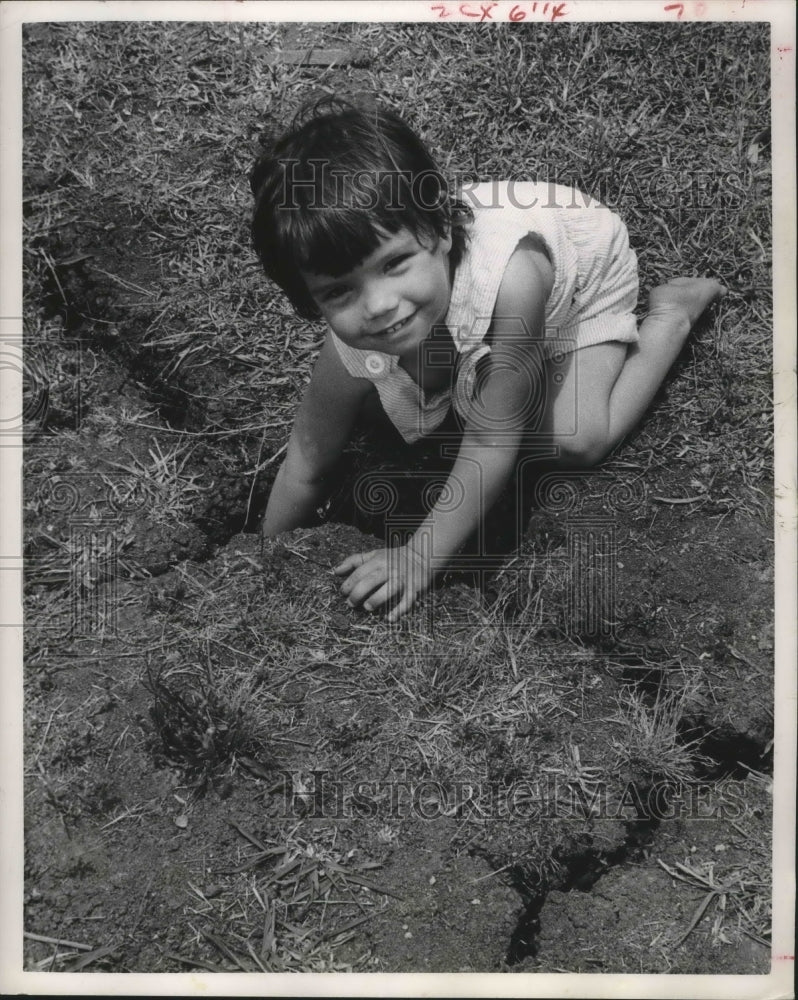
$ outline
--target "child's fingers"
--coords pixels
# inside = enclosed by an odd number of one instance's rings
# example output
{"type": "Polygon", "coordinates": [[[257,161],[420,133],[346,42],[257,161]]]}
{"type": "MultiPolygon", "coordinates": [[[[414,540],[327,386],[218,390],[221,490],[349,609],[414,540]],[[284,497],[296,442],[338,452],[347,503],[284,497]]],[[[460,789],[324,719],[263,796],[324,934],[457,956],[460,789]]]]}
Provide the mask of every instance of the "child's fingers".
{"type": "Polygon", "coordinates": [[[352,571],[353,569],[362,564],[362,554],[358,553],[348,557],[338,565],[333,568],[333,573],[340,575],[346,574],[352,571]]]}
{"type": "Polygon", "coordinates": [[[347,574],[365,562],[375,554],[376,550],[362,553],[356,553],[348,557],[337,566],[333,568],[333,573],[340,575],[347,574]]]}
{"type": "Polygon", "coordinates": [[[356,605],[362,602],[383,585],[386,581],[386,576],[383,566],[373,565],[365,570],[361,568],[351,577],[345,581],[342,590],[351,605],[356,605]]]}
{"type": "Polygon", "coordinates": [[[364,603],[364,608],[370,611],[384,604],[394,596],[400,590],[400,583],[396,580],[390,580],[385,583],[369,597],[364,603]]]}
{"type": "Polygon", "coordinates": [[[378,561],[372,559],[365,562],[352,569],[345,580],[341,583],[341,590],[344,595],[348,595],[358,588],[366,581],[375,577],[379,577],[378,582],[375,582],[373,589],[386,578],[382,567],[378,561]]]}

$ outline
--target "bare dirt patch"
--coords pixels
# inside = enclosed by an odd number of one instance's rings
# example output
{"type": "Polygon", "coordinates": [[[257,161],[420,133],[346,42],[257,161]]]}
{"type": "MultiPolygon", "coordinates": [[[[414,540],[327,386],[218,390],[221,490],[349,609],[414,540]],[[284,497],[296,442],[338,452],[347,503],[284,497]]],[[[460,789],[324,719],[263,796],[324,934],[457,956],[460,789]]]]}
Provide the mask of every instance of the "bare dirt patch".
{"type": "MultiPolygon", "coordinates": [[[[318,566],[369,540],[332,525],[262,545],[256,536],[237,535],[212,561],[184,564],[147,585],[128,583],[120,593],[118,637],[46,641],[32,615],[28,640],[31,775],[27,803],[29,875],[28,926],[34,933],[70,940],[96,939],[94,919],[114,929],[98,967],[169,971],[185,968],[290,967],[297,950],[310,969],[366,960],[369,969],[458,971],[559,965],[541,928],[563,888],[626,900],[630,890],[607,874],[646,862],[652,878],[667,879],[655,857],[672,864],[692,859],[674,835],[673,802],[687,815],[696,794],[707,815],[679,822],[680,836],[728,844],[730,809],[758,844],[768,831],[761,794],[714,779],[694,787],[693,756],[678,754],[680,716],[666,719],[648,743],[642,725],[655,701],[618,654],[607,656],[563,638],[521,645],[513,666],[508,654],[519,634],[479,622],[484,602],[464,584],[438,592],[433,632],[418,623],[400,631],[343,610],[334,579],[318,566]],[[682,781],[651,795],[669,767],[683,767],[682,781]],[[266,951],[259,946],[271,906],[276,921],[266,951]],[[229,906],[238,914],[235,933],[225,921],[229,906]],[[468,653],[450,637],[471,634],[468,653]],[[636,691],[638,714],[628,708],[636,691]]],[[[671,911],[670,937],[645,969],[697,971],[673,940],[681,923],[671,911]]],[[[743,961],[729,945],[759,925],[726,925],[714,957],[743,961]]],[[[603,953],[602,968],[625,969],[629,953],[603,953]]],[[[31,940],[31,961],[44,961],[44,944],[31,940]]],[[[659,664],[646,669],[646,684],[652,689],[659,664]]],[[[707,689],[693,689],[693,705],[709,697],[707,689]]],[[[708,921],[694,932],[698,941],[715,926],[708,921]]],[[[50,605],[44,628],[60,619],[50,605]]],[[[725,776],[733,762],[714,762],[725,776]]],[[[733,772],[754,773],[734,761],[733,772]]],[[[696,739],[694,717],[685,733],[696,739]]]]}
{"type": "Polygon", "coordinates": [[[772,757],[773,579],[768,226],[767,39],[763,26],[573,26],[552,33],[451,31],[448,26],[328,25],[325,45],[353,45],[368,58],[327,70],[262,57],[318,41],[313,26],[117,24],[32,25],[26,29],[25,220],[26,280],[25,967],[59,971],[445,971],[762,972],[768,967],[770,784],[772,757]],[[493,570],[452,572],[400,630],[345,606],[329,567],[423,513],[422,494],[448,467],[436,443],[403,448],[388,428],[367,422],[348,452],[322,525],[263,545],[254,532],[322,331],[298,320],[258,273],[248,241],[246,172],[259,142],[317,84],[378,92],[414,118],[453,172],[526,176],[554,170],[619,207],[639,248],[644,287],[678,273],[715,272],[731,286],[723,307],[699,331],[642,429],[600,471],[551,480],[537,467],[500,501],[487,526],[493,570]],[[405,471],[395,507],[356,501],[364,472],[392,481],[405,471]],[[665,154],[678,203],[650,205],[665,154]],[[420,66],[441,65],[434,103],[420,66]]]}

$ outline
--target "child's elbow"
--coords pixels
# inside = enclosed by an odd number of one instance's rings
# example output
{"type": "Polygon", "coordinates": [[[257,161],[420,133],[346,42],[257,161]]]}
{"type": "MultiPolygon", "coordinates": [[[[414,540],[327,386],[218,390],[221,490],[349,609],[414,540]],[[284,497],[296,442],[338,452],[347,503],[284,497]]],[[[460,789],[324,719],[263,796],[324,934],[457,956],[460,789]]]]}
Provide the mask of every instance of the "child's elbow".
{"type": "Polygon", "coordinates": [[[566,467],[584,469],[596,466],[605,458],[609,450],[607,441],[605,436],[597,431],[589,430],[583,430],[564,441],[560,445],[560,463],[566,467]]]}

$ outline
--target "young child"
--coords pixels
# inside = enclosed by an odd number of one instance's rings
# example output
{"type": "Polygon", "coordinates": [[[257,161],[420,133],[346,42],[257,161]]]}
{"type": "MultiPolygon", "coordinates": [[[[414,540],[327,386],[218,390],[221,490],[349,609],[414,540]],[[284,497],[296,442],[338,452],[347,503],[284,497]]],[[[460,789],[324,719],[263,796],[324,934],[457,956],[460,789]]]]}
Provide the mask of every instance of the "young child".
{"type": "Polygon", "coordinates": [[[454,197],[424,144],[393,111],[363,110],[337,99],[324,99],[300,112],[289,131],[259,158],[252,172],[254,245],[267,275],[282,287],[300,316],[326,320],[327,334],[297,414],[283,462],[270,495],[262,529],[267,536],[310,523],[328,491],[327,482],[369,394],[375,389],[385,412],[407,442],[434,432],[453,406],[464,428],[445,494],[406,545],[351,555],[335,569],[350,604],[371,610],[387,605],[391,622],[407,611],[465,542],[503,490],[528,442],[548,441],[558,464],[568,467],[591,467],[610,453],[641,419],[700,314],[726,290],[713,279],[678,278],[650,292],[648,313],[638,331],[634,314],[638,293],[637,265],[624,224],[611,211],[573,190],[549,184],[489,182],[454,197]]]}

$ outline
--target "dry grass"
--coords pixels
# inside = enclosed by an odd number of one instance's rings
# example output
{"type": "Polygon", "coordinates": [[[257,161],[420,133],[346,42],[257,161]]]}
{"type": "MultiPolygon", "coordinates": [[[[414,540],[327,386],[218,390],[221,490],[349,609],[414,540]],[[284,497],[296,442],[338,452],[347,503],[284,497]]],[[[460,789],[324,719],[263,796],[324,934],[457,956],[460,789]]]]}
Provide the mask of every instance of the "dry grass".
{"type": "Polygon", "coordinates": [[[335,833],[314,835],[312,842],[286,829],[279,837],[264,841],[235,823],[247,851],[242,850],[241,863],[233,870],[216,872],[219,882],[205,891],[190,883],[192,898],[185,911],[194,934],[192,957],[171,953],[167,957],[183,966],[217,971],[268,972],[342,972],[367,971],[368,952],[355,953],[350,962],[336,958],[336,953],[356,939],[356,930],[382,910],[392,889],[384,892],[369,867],[354,865],[337,845],[335,833]],[[197,960],[196,951],[208,953],[210,947],[216,962],[197,960]]]}
{"type": "Polygon", "coordinates": [[[620,736],[613,736],[611,747],[617,769],[623,773],[641,776],[643,782],[655,783],[660,782],[672,783],[677,786],[689,784],[695,778],[695,767],[704,760],[698,749],[698,741],[686,742],[681,732],[685,706],[692,698],[689,689],[678,696],[660,695],[651,705],[643,695],[633,691],[625,698],[618,716],[610,720],[620,727],[620,736]]]}
{"type": "MultiPolygon", "coordinates": [[[[202,422],[186,430],[255,432],[270,424],[281,438],[319,342],[318,328],[296,321],[258,273],[246,230],[251,201],[245,177],[261,131],[283,123],[310,87],[376,92],[408,115],[457,176],[552,176],[577,183],[619,209],[639,251],[643,288],[680,273],[713,273],[731,288],[719,323],[690,349],[684,376],[673,384],[670,404],[643,432],[635,450],[652,466],[688,463],[720,509],[736,502],[760,510],[769,479],[770,323],[768,263],[769,181],[767,90],[760,85],[765,36],[759,25],[561,26],[549,32],[498,25],[489,33],[470,26],[332,25],[327,35],[378,56],[368,69],[347,72],[262,64],[266,48],[283,44],[285,26],[97,24],[47,26],[48,41],[37,45],[34,27],[27,52],[26,180],[37,188],[29,195],[25,242],[43,249],[29,257],[29,300],[34,305],[57,260],[46,245],[83,218],[90,198],[108,218],[136,228],[134,259],[87,260],[88,267],[113,276],[116,305],[93,302],[96,336],[113,335],[157,376],[192,393],[202,422]],[[405,72],[403,60],[422,54],[447,69],[430,82],[424,72],[405,72]],[[726,475],[719,481],[703,468],[721,448],[726,475]],[[679,77],[666,71],[674,56],[680,61],[679,77]],[[212,374],[210,395],[200,386],[212,374]],[[214,411],[223,383],[224,405],[214,411]],[[463,96],[480,92],[478,104],[463,96]]],[[[60,259],[66,262],[85,248],[61,246],[60,259]]]]}
{"type": "MultiPolygon", "coordinates": [[[[81,347],[40,363],[34,379],[51,387],[47,429],[68,447],[74,358],[112,357],[127,373],[142,402],[100,400],[85,365],[86,428],[105,435],[138,433],[148,448],[116,457],[120,469],[152,487],[159,524],[193,523],[209,482],[196,443],[245,477],[245,501],[260,510],[321,339],[321,328],[298,320],[260,274],[247,236],[251,201],[246,177],[262,133],[280,126],[311,89],[377,93],[406,115],[441,156],[447,170],[463,178],[548,176],[577,184],[619,209],[638,251],[644,289],[678,274],[708,273],[725,280],[731,291],[717,315],[699,330],[658,408],[607,468],[644,474],[652,485],[678,475],[712,517],[764,516],[771,492],[770,197],[766,31],[759,25],[524,25],[328,25],[324,44],[349,43],[375,57],[364,68],[335,70],[265,63],[263,53],[316,39],[313,26],[143,23],[58,23],[25,28],[25,183],[26,321],[34,339],[72,338],[81,347]]],[[[535,775],[544,767],[588,789],[617,769],[650,780],[689,780],[698,757],[680,737],[681,702],[628,696],[619,707],[609,760],[594,759],[572,742],[550,746],[535,734],[575,717],[573,684],[536,641],[542,629],[561,623],[562,569],[537,542],[519,555],[527,583],[510,571],[498,579],[492,606],[474,596],[463,622],[446,620],[432,640],[416,616],[401,630],[369,617],[333,628],[334,591],[281,588],[247,554],[233,553],[210,574],[183,566],[170,590],[152,586],[151,611],[169,639],[153,651],[150,683],[160,750],[199,787],[242,766],[260,777],[313,763],[367,776],[402,762],[410,778],[505,783],[535,775]]],[[[365,968],[368,958],[356,949],[345,963],[337,956],[388,898],[336,843],[334,830],[273,823],[268,838],[242,829],[239,871],[218,874],[217,893],[197,885],[186,905],[190,954],[168,954],[173,968],[250,971],[336,971],[365,968]]],[[[725,901],[758,935],[761,886],[749,872],[732,872],[716,883],[706,871],[674,873],[708,894],[698,919],[725,901]]],[[[461,817],[465,844],[482,831],[479,799],[461,817]]],[[[364,466],[383,459],[372,440],[353,444],[354,461],[364,466]]],[[[55,658],[56,643],[31,644],[29,669],[55,658]]],[[[51,593],[31,597],[41,616],[64,612],[51,593]]],[[[53,475],[65,459],[38,458],[33,449],[28,468],[53,475]]],[[[29,416],[34,430],[43,423],[32,391],[29,416]]],[[[86,950],[83,961],[108,961],[107,954],[86,950]]],[[[295,552],[321,574],[300,542],[295,552]]],[[[55,572],[57,540],[45,569],[55,572]]],[[[73,948],[60,963],[82,960],[73,948]]],[[[542,863],[530,847],[529,866],[542,863]]]]}
{"type": "Polygon", "coordinates": [[[761,858],[748,865],[732,868],[711,862],[696,864],[676,862],[672,867],[659,859],[659,864],[672,878],[701,893],[699,902],[687,927],[674,942],[674,948],[686,940],[702,920],[711,921],[710,939],[713,946],[733,943],[740,931],[765,947],[770,948],[771,922],[770,898],[762,891],[769,888],[770,880],[761,858]],[[716,873],[717,866],[726,869],[716,873]],[[730,935],[736,929],[737,935],[730,935]]]}

